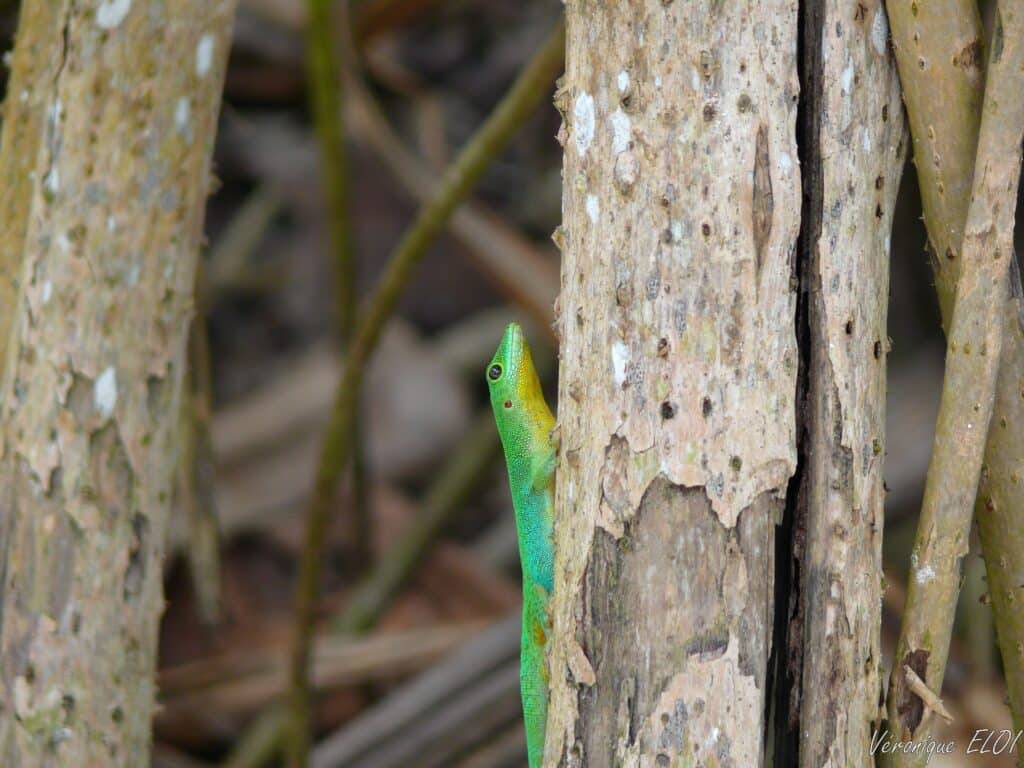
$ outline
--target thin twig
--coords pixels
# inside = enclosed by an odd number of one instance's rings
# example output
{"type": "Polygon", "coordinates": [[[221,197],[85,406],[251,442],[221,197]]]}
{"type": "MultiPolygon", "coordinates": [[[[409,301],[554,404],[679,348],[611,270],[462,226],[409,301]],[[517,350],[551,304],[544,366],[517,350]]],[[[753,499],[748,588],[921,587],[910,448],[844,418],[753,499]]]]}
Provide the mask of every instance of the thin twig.
{"type": "MultiPolygon", "coordinates": [[[[470,200],[454,212],[448,224],[449,231],[467,250],[472,264],[494,284],[499,291],[526,310],[538,327],[553,344],[556,340],[551,326],[553,305],[558,292],[559,279],[557,261],[487,207],[470,200]]],[[[439,181],[431,169],[404,144],[367,88],[354,77],[348,84],[349,99],[347,104],[348,126],[374,153],[391,174],[414,198],[425,204],[437,194],[439,181]]]]}
{"type": "Polygon", "coordinates": [[[287,724],[288,710],[282,705],[276,705],[262,712],[254,722],[247,727],[222,765],[222,768],[253,768],[267,764],[278,754],[281,746],[281,736],[287,724]]]}
{"type": "Polygon", "coordinates": [[[564,61],[564,26],[560,23],[448,171],[438,196],[423,208],[391,258],[368,309],[360,323],[348,351],[344,373],[338,388],[337,397],[326,431],[312,495],[306,517],[305,541],[299,567],[291,672],[290,715],[291,734],[290,764],[295,768],[306,765],[309,737],[308,671],[311,640],[322,565],[322,549],[337,482],[352,456],[350,440],[365,365],[413,270],[452,213],[550,88],[564,61]]]}
{"type": "MultiPolygon", "coordinates": [[[[316,134],[319,145],[335,278],[335,311],[338,337],[344,346],[351,342],[356,322],[355,286],[356,272],[355,247],[349,207],[348,161],[345,145],[342,106],[344,95],[341,68],[343,56],[336,46],[334,4],[328,0],[308,0],[307,49],[307,72],[316,134]]],[[[369,563],[371,556],[371,523],[366,486],[365,447],[361,438],[360,418],[353,421],[350,440],[352,453],[351,482],[351,502],[353,524],[353,558],[359,569],[369,563]]],[[[340,13],[341,29],[347,30],[347,14],[340,13]]]]}
{"type": "MultiPolygon", "coordinates": [[[[907,0],[886,2],[914,146],[915,160],[944,327],[949,327],[955,286],[960,267],[961,240],[968,209],[981,114],[982,86],[982,25],[975,0],[938,0],[925,5],[907,0]]],[[[1019,480],[1024,458],[1024,399],[1020,394],[1020,382],[1024,374],[1024,294],[1017,269],[1010,276],[1011,296],[1005,303],[1004,336],[993,414],[975,508],[1010,704],[1018,729],[1024,729],[1024,613],[1019,607],[1024,591],[1017,574],[1024,570],[1024,483],[1019,480]]]]}
{"type": "MultiPolygon", "coordinates": [[[[930,732],[930,722],[918,718],[919,709],[908,705],[914,695],[900,669],[914,658],[923,662],[926,686],[941,691],[960,583],[961,561],[967,552],[972,513],[980,476],[988,426],[994,405],[1006,303],[1010,297],[1010,264],[1013,259],[1013,228],[1024,128],[1024,103],[1019,98],[1024,82],[1020,64],[1024,53],[1024,0],[1003,0],[998,7],[995,39],[992,46],[971,198],[961,251],[962,261],[948,337],[946,371],[912,564],[912,571],[889,695],[890,724],[903,740],[921,740],[930,732]]],[[[917,751],[888,755],[891,766],[921,765],[925,756],[917,751]]]]}
{"type": "MultiPolygon", "coordinates": [[[[162,713],[209,711],[224,714],[255,711],[280,698],[287,686],[287,659],[283,649],[258,652],[254,657],[250,649],[241,648],[225,655],[209,657],[161,672],[162,713]]],[[[378,680],[392,679],[397,674],[419,671],[479,631],[481,621],[472,621],[447,624],[398,632],[386,632],[363,638],[320,635],[312,667],[313,685],[318,689],[330,689],[378,680]]]]}
{"type": "Polygon", "coordinates": [[[253,253],[262,241],[269,227],[284,206],[284,200],[273,184],[263,184],[252,192],[234,214],[210,251],[204,278],[198,285],[199,299],[207,306],[214,306],[219,295],[232,288],[246,283],[248,263],[253,253]]]}
{"type": "Polygon", "coordinates": [[[203,270],[197,269],[197,311],[190,328],[188,344],[188,367],[183,385],[180,410],[181,416],[180,452],[177,477],[178,504],[184,509],[188,533],[187,557],[201,620],[208,625],[217,624],[220,616],[220,540],[214,488],[214,464],[211,433],[212,391],[210,352],[205,308],[198,292],[203,270]]]}
{"type": "MultiPolygon", "coordinates": [[[[381,557],[354,592],[345,610],[334,623],[332,634],[361,635],[370,629],[402,585],[409,577],[438,535],[480,484],[498,456],[499,444],[491,413],[480,414],[460,447],[440,472],[426,495],[426,499],[409,530],[381,557]]],[[[250,730],[266,730],[268,721],[278,727],[278,736],[284,735],[284,719],[265,721],[261,718],[250,730]]],[[[233,766],[251,768],[261,763],[235,762],[233,766]]],[[[264,762],[269,759],[270,753],[258,752],[264,762]]],[[[245,735],[242,742],[255,741],[255,736],[245,735]]]]}
{"type": "Polygon", "coordinates": [[[942,700],[929,688],[910,666],[904,665],[903,672],[909,689],[920,698],[927,709],[935,713],[948,723],[952,723],[954,719],[945,707],[942,700]]]}
{"type": "Polygon", "coordinates": [[[407,731],[417,722],[481,678],[493,674],[494,670],[518,658],[520,613],[517,608],[504,618],[462,645],[439,663],[404,684],[323,741],[315,750],[312,761],[315,768],[354,764],[369,751],[407,731]]]}
{"type": "Polygon", "coordinates": [[[332,624],[336,633],[357,634],[368,631],[397,592],[407,580],[437,537],[480,485],[497,458],[499,444],[490,409],[485,413],[478,415],[469,434],[434,482],[413,525],[377,564],[346,604],[346,609],[332,624]]]}

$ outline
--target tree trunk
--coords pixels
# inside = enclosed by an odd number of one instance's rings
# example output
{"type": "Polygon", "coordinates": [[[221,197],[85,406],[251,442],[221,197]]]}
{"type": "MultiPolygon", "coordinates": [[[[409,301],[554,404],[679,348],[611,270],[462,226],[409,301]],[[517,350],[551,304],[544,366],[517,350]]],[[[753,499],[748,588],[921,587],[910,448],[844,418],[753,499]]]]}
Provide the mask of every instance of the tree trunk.
{"type": "Polygon", "coordinates": [[[798,641],[803,650],[800,701],[800,765],[809,768],[873,766],[869,742],[879,714],[881,646],[883,491],[889,257],[892,216],[905,154],[905,131],[896,66],[889,50],[885,9],[879,1],[861,4],[829,0],[818,5],[810,4],[804,22],[804,91],[806,100],[802,165],[805,188],[803,255],[808,297],[809,350],[804,483],[799,521],[801,532],[798,641]]]}
{"type": "Polygon", "coordinates": [[[142,765],[147,764],[158,619],[162,610],[161,559],[174,474],[174,433],[205,198],[211,185],[209,167],[233,14],[233,0],[163,2],[112,0],[90,3],[27,1],[21,17],[10,91],[13,100],[25,91],[46,116],[26,112],[24,132],[38,131],[38,151],[31,152],[32,138],[6,120],[0,164],[26,189],[18,303],[13,318],[4,383],[0,513],[6,558],[0,619],[3,712],[0,718],[0,763],[6,766],[67,765],[142,765]]]}
{"type": "Polygon", "coordinates": [[[773,619],[774,534],[796,461],[795,394],[797,376],[795,256],[800,213],[800,177],[794,131],[797,105],[797,4],[791,1],[599,3],[568,1],[567,74],[558,100],[567,124],[564,167],[559,417],[561,442],[556,499],[556,582],[553,603],[555,633],[550,660],[552,696],[546,752],[548,765],[666,765],[705,762],[751,766],[762,764],[767,665],[773,619]]]}

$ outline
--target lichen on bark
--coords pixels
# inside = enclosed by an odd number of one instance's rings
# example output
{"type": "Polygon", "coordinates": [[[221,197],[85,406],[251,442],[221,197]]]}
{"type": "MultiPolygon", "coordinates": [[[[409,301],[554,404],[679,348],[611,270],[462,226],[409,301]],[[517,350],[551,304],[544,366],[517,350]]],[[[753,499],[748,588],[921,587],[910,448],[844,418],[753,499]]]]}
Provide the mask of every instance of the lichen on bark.
{"type": "Polygon", "coordinates": [[[177,408],[205,199],[211,187],[210,162],[234,7],[233,2],[24,3],[14,61],[42,57],[13,71],[10,88],[15,94],[27,89],[44,109],[37,150],[26,159],[10,156],[25,149],[5,131],[0,162],[26,190],[24,237],[3,247],[20,250],[20,276],[3,384],[0,519],[6,560],[0,609],[0,650],[3,706],[0,716],[0,764],[138,765],[148,761],[158,620],[162,610],[161,561],[174,472],[177,408]]]}
{"type": "Polygon", "coordinates": [[[796,237],[799,225],[800,177],[794,133],[797,94],[797,3],[645,2],[630,3],[567,2],[567,72],[556,101],[565,119],[563,186],[563,261],[559,327],[562,340],[559,410],[560,453],[556,499],[556,583],[553,599],[555,633],[550,660],[552,691],[546,759],[548,765],[671,765],[714,754],[722,766],[762,763],[767,659],[771,634],[774,531],[796,460],[794,402],[798,360],[794,330],[796,237]]]}

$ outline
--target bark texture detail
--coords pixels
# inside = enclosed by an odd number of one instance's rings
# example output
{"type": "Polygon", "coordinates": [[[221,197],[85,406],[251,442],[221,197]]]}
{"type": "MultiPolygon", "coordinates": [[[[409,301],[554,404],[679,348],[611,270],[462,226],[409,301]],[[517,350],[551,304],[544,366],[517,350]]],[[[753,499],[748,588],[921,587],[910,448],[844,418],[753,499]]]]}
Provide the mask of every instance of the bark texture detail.
{"type": "Polygon", "coordinates": [[[850,3],[828,0],[806,16],[805,74],[807,152],[803,165],[806,205],[804,271],[808,288],[810,354],[808,376],[804,523],[806,527],[801,577],[803,669],[800,696],[800,764],[808,768],[871,766],[870,736],[879,711],[881,653],[879,645],[882,590],[883,473],[886,379],[888,278],[892,216],[905,154],[905,131],[896,65],[888,49],[888,24],[882,2],[850,3]]]}
{"type": "Polygon", "coordinates": [[[211,183],[209,168],[234,7],[233,0],[163,2],[74,2],[24,3],[10,92],[44,108],[45,120],[29,113],[17,131],[39,129],[38,150],[19,158],[33,143],[10,133],[6,120],[1,164],[27,192],[23,209],[8,201],[4,216],[23,210],[27,223],[22,243],[3,246],[24,253],[3,383],[3,460],[0,466],[0,516],[6,560],[0,616],[1,687],[0,762],[5,766],[72,765],[142,765],[148,761],[158,619],[162,610],[161,561],[174,472],[174,435],[204,205],[211,183]]]}
{"type": "Polygon", "coordinates": [[[771,634],[774,529],[796,461],[794,403],[798,362],[794,329],[796,240],[799,224],[800,180],[794,134],[797,94],[797,3],[640,2],[603,4],[579,0],[567,3],[567,72],[556,101],[564,117],[563,228],[555,237],[564,250],[559,324],[562,341],[559,412],[561,442],[556,499],[556,574],[547,765],[693,765],[713,757],[721,766],[762,764],[766,668],[771,634]]]}

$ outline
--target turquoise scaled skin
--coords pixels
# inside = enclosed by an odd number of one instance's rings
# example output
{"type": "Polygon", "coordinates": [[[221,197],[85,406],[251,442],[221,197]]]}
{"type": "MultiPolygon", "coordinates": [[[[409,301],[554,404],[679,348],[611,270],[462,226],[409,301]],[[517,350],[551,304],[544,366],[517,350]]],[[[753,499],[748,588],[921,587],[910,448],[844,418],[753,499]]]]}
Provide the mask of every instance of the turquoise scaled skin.
{"type": "Polygon", "coordinates": [[[556,447],[551,435],[555,421],[545,401],[527,342],[519,325],[513,323],[508,326],[486,373],[494,415],[504,451],[515,513],[523,578],[523,608],[520,681],[530,768],[540,768],[543,760],[549,681],[546,652],[550,629],[548,604],[553,585],[553,547],[552,538],[554,475],[556,447]]]}

